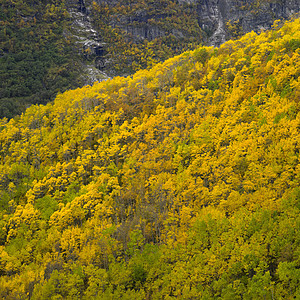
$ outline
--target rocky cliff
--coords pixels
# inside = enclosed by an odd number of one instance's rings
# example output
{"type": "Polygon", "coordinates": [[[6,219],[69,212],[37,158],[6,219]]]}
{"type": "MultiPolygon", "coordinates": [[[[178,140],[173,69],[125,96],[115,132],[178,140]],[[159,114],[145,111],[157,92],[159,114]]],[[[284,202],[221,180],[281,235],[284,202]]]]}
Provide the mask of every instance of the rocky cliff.
{"type": "Polygon", "coordinates": [[[94,28],[90,16],[90,11],[87,7],[85,0],[68,0],[66,3],[66,7],[70,17],[71,21],[71,26],[65,31],[65,35],[73,38],[75,48],[77,53],[81,55],[82,59],[81,63],[85,72],[82,75],[82,80],[87,84],[92,84],[96,81],[100,81],[107,78],[106,74],[101,71],[102,67],[104,66],[103,55],[103,43],[101,43],[100,34],[94,28]]]}
{"type": "Polygon", "coordinates": [[[1,0],[0,13],[0,117],[11,117],[24,111],[27,106],[52,101],[57,93],[118,75],[130,75],[139,70],[152,67],[157,63],[203,44],[218,46],[230,38],[236,38],[248,31],[259,31],[270,28],[276,19],[287,19],[300,11],[300,0],[131,0],[65,0],[21,1],[1,0]]]}
{"type": "Polygon", "coordinates": [[[275,19],[287,19],[291,16],[299,12],[300,8],[300,1],[296,0],[264,0],[260,1],[256,0],[245,0],[241,1],[233,0],[200,0],[196,2],[197,9],[198,21],[199,25],[206,33],[206,43],[217,46],[229,39],[251,31],[259,32],[262,30],[270,29],[275,19]]]}
{"type": "Polygon", "coordinates": [[[148,66],[138,54],[142,56],[141,52],[146,56],[144,60],[150,60],[159,61],[187,49],[190,45],[194,46],[201,43],[208,45],[218,46],[229,39],[238,37],[244,33],[251,31],[259,32],[270,28],[276,19],[286,19],[300,11],[300,0],[206,0],[150,1],[132,0],[122,1],[114,0],[110,1],[102,0],[68,0],[70,14],[74,21],[72,25],[83,53],[90,59],[89,68],[94,75],[91,80],[98,79],[97,68],[111,75],[125,75],[148,66]],[[148,54],[149,42],[153,55],[148,54]],[[165,51],[165,55],[160,54],[165,51]]]}

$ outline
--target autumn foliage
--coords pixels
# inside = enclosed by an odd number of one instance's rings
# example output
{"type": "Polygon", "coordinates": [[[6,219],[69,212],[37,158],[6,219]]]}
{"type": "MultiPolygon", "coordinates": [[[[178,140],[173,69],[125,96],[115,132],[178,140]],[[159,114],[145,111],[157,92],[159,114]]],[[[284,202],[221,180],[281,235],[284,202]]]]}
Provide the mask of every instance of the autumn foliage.
{"type": "Polygon", "coordinates": [[[0,129],[0,298],[12,299],[290,299],[300,296],[300,188],[299,150],[300,146],[300,20],[296,19],[283,25],[275,23],[273,30],[258,35],[252,32],[235,41],[228,41],[219,48],[201,47],[126,78],[120,77],[60,94],[53,103],[28,108],[24,114],[9,121],[1,120],[0,129]]]}

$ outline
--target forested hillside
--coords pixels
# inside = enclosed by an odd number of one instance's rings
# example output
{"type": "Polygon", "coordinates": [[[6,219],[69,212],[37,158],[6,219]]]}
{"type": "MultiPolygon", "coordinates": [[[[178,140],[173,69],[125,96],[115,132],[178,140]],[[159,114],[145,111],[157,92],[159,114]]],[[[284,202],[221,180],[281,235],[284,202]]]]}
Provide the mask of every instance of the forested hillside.
{"type": "Polygon", "coordinates": [[[219,48],[201,47],[178,56],[127,77],[118,77],[93,85],[59,94],[53,103],[32,106],[23,114],[8,121],[2,120],[0,126],[0,298],[10,299],[293,299],[300,296],[300,176],[299,156],[300,142],[300,19],[283,24],[275,23],[273,30],[258,35],[252,32],[235,41],[228,41],[219,48]]]}
{"type": "Polygon", "coordinates": [[[233,0],[220,1],[210,0],[161,0],[157,1],[147,0],[106,1],[100,0],[43,0],[39,1],[27,0],[0,0],[0,118],[11,118],[19,114],[32,104],[44,104],[54,99],[57,93],[89,84],[109,77],[130,75],[139,70],[152,67],[156,64],[187,50],[193,50],[201,44],[218,46],[227,39],[236,38],[249,31],[259,32],[269,28],[275,19],[287,19],[300,11],[300,4],[298,0],[245,0],[241,2],[233,0]]]}
{"type": "Polygon", "coordinates": [[[80,77],[81,69],[79,57],[74,52],[74,47],[71,39],[65,37],[63,31],[66,28],[69,21],[64,1],[20,1],[0,0],[0,118],[6,117],[10,118],[24,111],[26,107],[32,104],[44,104],[54,99],[57,93],[71,88],[75,88],[82,84],[80,77]]]}

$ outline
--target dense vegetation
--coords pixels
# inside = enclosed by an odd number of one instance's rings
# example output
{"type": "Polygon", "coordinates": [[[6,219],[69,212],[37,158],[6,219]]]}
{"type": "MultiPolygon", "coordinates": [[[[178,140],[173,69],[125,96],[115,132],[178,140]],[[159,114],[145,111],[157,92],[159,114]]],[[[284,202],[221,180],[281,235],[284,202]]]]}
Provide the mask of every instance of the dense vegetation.
{"type": "Polygon", "coordinates": [[[9,121],[2,120],[0,136],[0,244],[0,297],[7,299],[175,299],[292,299],[300,296],[300,191],[299,187],[300,107],[300,19],[258,35],[252,32],[238,40],[225,43],[220,48],[202,47],[173,58],[126,78],[118,77],[92,86],[59,94],[54,102],[43,106],[31,106],[24,114],[9,121]]]}
{"type": "Polygon", "coordinates": [[[74,55],[74,46],[72,46],[72,40],[67,40],[62,32],[68,25],[68,15],[65,5],[65,1],[22,1],[0,0],[0,7],[0,117],[10,118],[23,111],[31,104],[37,104],[46,103],[54,99],[58,92],[62,92],[68,89],[77,87],[82,84],[79,77],[80,73],[80,59],[74,55]]]}
{"type": "MultiPolygon", "coordinates": [[[[204,15],[210,11],[221,9],[221,5],[212,2],[205,5],[200,1],[154,0],[130,0],[122,1],[62,0],[38,1],[0,0],[0,118],[5,117],[10,118],[22,112],[32,104],[44,104],[54,99],[57,93],[73,88],[77,88],[100,78],[96,68],[100,69],[106,74],[112,77],[118,75],[129,75],[139,70],[152,67],[156,64],[187,50],[193,50],[210,39],[218,25],[215,19],[209,21],[210,17],[204,15]],[[90,19],[85,31],[80,24],[84,19],[90,19]],[[201,4],[207,8],[207,12],[202,11],[201,4]],[[68,13],[81,11],[84,15],[68,13]],[[97,31],[91,34],[90,25],[97,31]]],[[[271,12],[267,19],[273,20],[284,5],[282,1],[270,0],[248,0],[241,3],[234,2],[224,16],[226,36],[236,38],[248,30],[240,17],[240,12],[256,24],[265,10],[271,12]]],[[[297,12],[296,4],[289,10],[297,12]]],[[[287,18],[287,14],[282,13],[281,17],[287,18]]]]}

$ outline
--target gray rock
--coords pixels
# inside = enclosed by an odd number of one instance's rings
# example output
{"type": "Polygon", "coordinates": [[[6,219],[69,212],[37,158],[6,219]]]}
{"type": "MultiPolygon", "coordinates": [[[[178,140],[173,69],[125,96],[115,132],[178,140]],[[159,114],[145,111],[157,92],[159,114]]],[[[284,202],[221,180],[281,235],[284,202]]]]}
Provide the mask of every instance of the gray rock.
{"type": "Polygon", "coordinates": [[[246,33],[252,31],[259,32],[262,30],[270,29],[275,19],[287,19],[294,14],[300,11],[300,0],[279,0],[261,1],[259,7],[256,6],[257,2],[256,0],[246,0],[242,1],[232,0],[199,0],[197,3],[198,25],[203,29],[206,34],[206,43],[210,45],[218,46],[222,43],[233,37],[226,27],[227,22],[237,23],[241,28],[242,33],[246,33]]]}
{"type": "Polygon", "coordinates": [[[82,76],[85,83],[90,85],[94,82],[104,80],[109,78],[101,69],[105,68],[104,50],[105,44],[100,42],[101,39],[98,33],[94,28],[90,18],[89,13],[90,3],[88,3],[84,0],[67,0],[67,9],[69,13],[72,23],[70,30],[65,35],[71,36],[75,41],[76,50],[82,58],[81,64],[82,66],[83,72],[82,76]]]}
{"type": "MultiPolygon", "coordinates": [[[[271,28],[275,19],[287,19],[294,14],[300,12],[300,0],[262,0],[258,3],[257,0],[178,0],[178,5],[188,5],[196,10],[197,14],[197,22],[203,33],[203,42],[208,45],[218,46],[238,34],[231,31],[227,24],[234,24],[240,34],[252,31],[259,32],[271,28]]],[[[88,83],[107,77],[103,71],[110,62],[105,54],[105,44],[101,43],[101,36],[94,28],[90,16],[90,12],[92,8],[92,0],[67,0],[67,8],[71,18],[72,22],[71,30],[66,35],[72,35],[76,42],[77,51],[82,54],[87,84],[88,83]]],[[[125,16],[119,14],[118,18],[112,18],[110,26],[115,27],[117,26],[132,36],[133,41],[140,42],[146,39],[150,41],[156,38],[165,36],[166,32],[158,26],[152,24],[149,19],[154,18],[165,18],[163,9],[157,16],[149,16],[146,9],[141,8],[125,16]]],[[[96,0],[99,4],[103,4],[113,6],[121,2],[120,0],[96,0]]],[[[177,28],[170,31],[177,38],[183,38],[185,33],[177,28]]]]}

